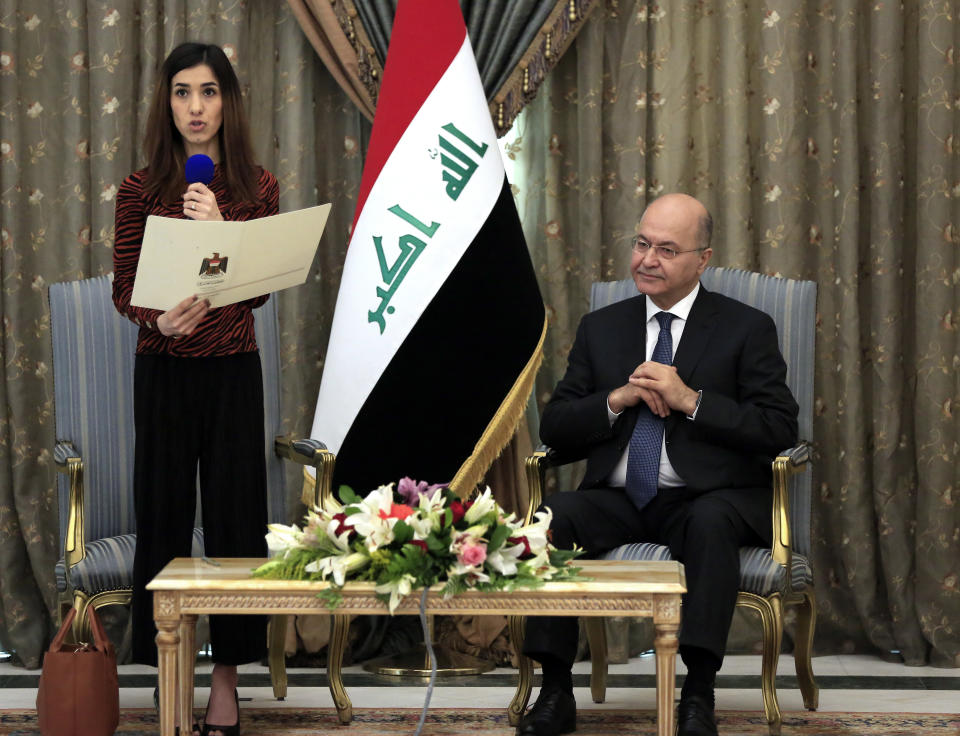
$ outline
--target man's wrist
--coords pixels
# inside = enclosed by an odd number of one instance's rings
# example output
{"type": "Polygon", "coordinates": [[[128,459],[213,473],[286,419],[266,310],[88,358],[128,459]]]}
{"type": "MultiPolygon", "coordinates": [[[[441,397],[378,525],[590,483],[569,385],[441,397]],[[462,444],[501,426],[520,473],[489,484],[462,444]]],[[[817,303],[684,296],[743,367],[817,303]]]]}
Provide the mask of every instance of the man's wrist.
{"type": "Polygon", "coordinates": [[[616,399],[617,389],[615,389],[608,394],[606,401],[608,412],[614,415],[619,415],[625,407],[616,399]]]}
{"type": "Polygon", "coordinates": [[[702,398],[702,390],[696,390],[692,396],[692,408],[685,415],[690,419],[695,419],[697,412],[699,409],[702,398]]]}

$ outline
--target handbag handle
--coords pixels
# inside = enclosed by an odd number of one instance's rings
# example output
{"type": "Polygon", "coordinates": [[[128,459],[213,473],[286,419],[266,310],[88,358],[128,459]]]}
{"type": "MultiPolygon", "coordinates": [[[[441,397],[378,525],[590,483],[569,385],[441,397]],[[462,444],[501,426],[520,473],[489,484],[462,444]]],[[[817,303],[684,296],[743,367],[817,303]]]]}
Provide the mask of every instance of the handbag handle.
{"type": "Polygon", "coordinates": [[[97,615],[94,607],[88,606],[86,610],[86,615],[88,616],[94,640],[95,648],[102,651],[107,650],[111,644],[106,634],[98,615],[97,615]]]}
{"type": "Polygon", "coordinates": [[[69,632],[76,613],[76,609],[71,607],[67,616],[64,620],[61,626],[50,645],[49,651],[54,652],[59,652],[62,648],[67,632],[69,632]]]}
{"type": "MultiPolygon", "coordinates": [[[[93,636],[94,642],[94,646],[97,650],[106,651],[111,645],[100,620],[95,610],[92,606],[88,606],[85,613],[88,618],[93,636]]],[[[76,608],[71,607],[59,630],[50,645],[50,651],[59,651],[62,649],[67,633],[71,630],[71,626],[76,614],[76,608]]]]}
{"type": "Polygon", "coordinates": [[[103,629],[103,625],[100,621],[100,617],[97,614],[97,609],[90,605],[87,609],[87,615],[90,620],[90,630],[93,631],[93,644],[99,651],[104,652],[109,651],[112,645],[107,637],[107,633],[103,629]]]}

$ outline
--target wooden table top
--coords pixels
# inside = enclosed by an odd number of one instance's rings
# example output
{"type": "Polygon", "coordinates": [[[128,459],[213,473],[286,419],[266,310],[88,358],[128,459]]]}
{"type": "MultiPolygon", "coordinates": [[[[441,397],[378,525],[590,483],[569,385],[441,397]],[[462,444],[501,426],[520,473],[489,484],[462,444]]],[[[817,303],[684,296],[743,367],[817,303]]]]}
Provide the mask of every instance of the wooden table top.
{"type": "MultiPolygon", "coordinates": [[[[514,593],[551,596],[570,594],[605,595],[616,593],[627,595],[684,593],[686,589],[683,566],[673,561],[611,561],[583,560],[576,563],[581,569],[581,576],[590,580],[546,582],[542,588],[532,590],[524,588],[518,589],[514,593]]],[[[220,565],[214,565],[200,558],[175,558],[147,585],[147,589],[157,591],[256,592],[316,592],[328,586],[327,582],[254,578],[250,572],[266,560],[259,558],[221,558],[214,561],[220,565]]],[[[375,586],[372,582],[351,581],[343,588],[343,594],[371,594],[375,586]]],[[[462,596],[490,595],[476,591],[469,591],[462,596]]],[[[432,591],[441,591],[443,584],[432,586],[432,591]]]]}

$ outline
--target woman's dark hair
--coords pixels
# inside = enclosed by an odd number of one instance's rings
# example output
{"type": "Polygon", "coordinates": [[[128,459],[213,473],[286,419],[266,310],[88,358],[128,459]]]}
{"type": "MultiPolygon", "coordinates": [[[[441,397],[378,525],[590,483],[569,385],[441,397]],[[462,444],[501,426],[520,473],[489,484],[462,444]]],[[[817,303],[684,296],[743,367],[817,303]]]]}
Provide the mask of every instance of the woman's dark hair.
{"type": "Polygon", "coordinates": [[[237,201],[252,201],[256,199],[258,174],[254,159],[248,123],[242,103],[240,86],[232,65],[220,47],[216,45],[186,42],[173,49],[162,64],[147,121],[145,143],[148,165],[144,189],[166,201],[178,200],[187,187],[184,172],[186,157],[182,138],[174,123],[171,107],[171,80],[180,71],[202,64],[207,65],[213,72],[219,85],[222,102],[222,122],[219,134],[220,161],[227,187],[232,198],[237,201]]]}

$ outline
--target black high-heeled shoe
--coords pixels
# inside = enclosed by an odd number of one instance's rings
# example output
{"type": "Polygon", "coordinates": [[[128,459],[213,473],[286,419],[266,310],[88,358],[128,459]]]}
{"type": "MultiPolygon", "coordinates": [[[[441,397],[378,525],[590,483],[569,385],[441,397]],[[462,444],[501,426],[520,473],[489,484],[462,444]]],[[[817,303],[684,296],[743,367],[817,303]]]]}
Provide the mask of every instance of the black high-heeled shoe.
{"type": "MultiPolygon", "coordinates": [[[[239,736],[240,732],[240,719],[239,698],[236,688],[234,692],[237,711],[237,721],[232,725],[228,726],[212,724],[207,722],[206,715],[204,717],[204,724],[201,732],[201,736],[212,736],[212,732],[218,732],[223,736],[239,736]]],[[[209,701],[207,709],[209,710],[209,701]]]]}

